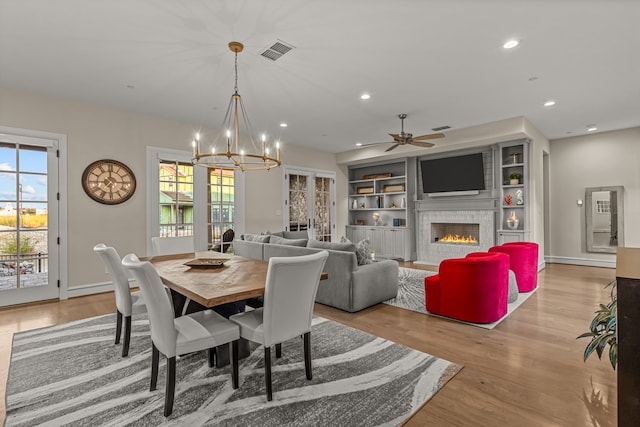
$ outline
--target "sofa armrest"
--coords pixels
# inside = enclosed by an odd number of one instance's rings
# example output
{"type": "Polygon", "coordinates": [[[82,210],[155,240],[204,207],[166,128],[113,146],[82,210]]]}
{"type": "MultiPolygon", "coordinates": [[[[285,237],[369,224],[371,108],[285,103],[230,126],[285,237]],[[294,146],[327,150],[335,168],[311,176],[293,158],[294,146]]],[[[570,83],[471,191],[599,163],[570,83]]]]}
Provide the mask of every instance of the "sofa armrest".
{"type": "Polygon", "coordinates": [[[399,266],[397,262],[393,260],[384,260],[373,263],[359,266],[352,272],[352,297],[351,312],[355,312],[390,299],[397,296],[399,280],[399,266]]]}

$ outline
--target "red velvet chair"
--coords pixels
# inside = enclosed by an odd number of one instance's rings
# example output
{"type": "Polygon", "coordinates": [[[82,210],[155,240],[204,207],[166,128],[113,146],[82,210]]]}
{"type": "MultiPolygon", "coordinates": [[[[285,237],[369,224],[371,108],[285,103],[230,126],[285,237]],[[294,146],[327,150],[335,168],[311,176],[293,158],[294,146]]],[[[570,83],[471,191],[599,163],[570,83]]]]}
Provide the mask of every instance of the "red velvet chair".
{"type": "Polygon", "coordinates": [[[498,320],[507,314],[508,284],[509,258],[506,254],[499,253],[478,252],[469,254],[466,258],[448,259],[441,262],[439,268],[439,274],[425,278],[426,310],[432,313],[460,320],[477,323],[490,323],[498,320]]]}
{"type": "Polygon", "coordinates": [[[512,242],[490,248],[488,252],[495,253],[499,252],[508,254],[510,258],[510,268],[515,274],[519,292],[529,292],[537,287],[538,267],[538,244],[533,242],[512,242]]]}

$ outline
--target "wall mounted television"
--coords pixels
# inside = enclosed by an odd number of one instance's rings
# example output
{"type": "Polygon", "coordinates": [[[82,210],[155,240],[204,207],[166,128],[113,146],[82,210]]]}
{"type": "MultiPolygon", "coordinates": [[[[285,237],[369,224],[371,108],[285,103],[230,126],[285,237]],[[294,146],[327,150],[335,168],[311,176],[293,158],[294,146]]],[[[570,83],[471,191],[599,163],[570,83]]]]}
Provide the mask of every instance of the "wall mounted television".
{"type": "Polygon", "coordinates": [[[485,189],[485,181],[483,157],[482,152],[473,154],[433,159],[429,159],[420,161],[423,188],[423,192],[428,194],[433,193],[462,192],[469,191],[477,191],[485,189]]]}

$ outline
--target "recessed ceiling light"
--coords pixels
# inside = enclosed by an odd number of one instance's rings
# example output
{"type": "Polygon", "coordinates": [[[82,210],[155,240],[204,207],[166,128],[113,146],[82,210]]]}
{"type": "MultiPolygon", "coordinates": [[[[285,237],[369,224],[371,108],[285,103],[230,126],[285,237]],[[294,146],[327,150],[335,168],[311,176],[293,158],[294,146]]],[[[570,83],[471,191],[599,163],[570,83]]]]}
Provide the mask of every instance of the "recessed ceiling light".
{"type": "Polygon", "coordinates": [[[553,100],[549,100],[544,103],[545,108],[546,107],[549,107],[554,105],[557,103],[553,100]]]}
{"type": "Polygon", "coordinates": [[[594,124],[590,125],[587,125],[587,131],[590,132],[596,131],[597,129],[596,125],[592,125],[594,124]]]}
{"type": "Polygon", "coordinates": [[[510,40],[505,43],[504,42],[503,48],[507,49],[511,49],[519,45],[519,41],[515,40],[510,40]]]}
{"type": "Polygon", "coordinates": [[[357,142],[355,145],[359,147],[363,145],[362,144],[361,142],[357,142]]]}
{"type": "Polygon", "coordinates": [[[367,100],[371,98],[371,95],[367,93],[364,93],[359,97],[363,100],[367,100]]]}
{"type": "Polygon", "coordinates": [[[288,126],[287,123],[282,122],[281,124],[280,122],[280,127],[286,128],[288,126]]]}

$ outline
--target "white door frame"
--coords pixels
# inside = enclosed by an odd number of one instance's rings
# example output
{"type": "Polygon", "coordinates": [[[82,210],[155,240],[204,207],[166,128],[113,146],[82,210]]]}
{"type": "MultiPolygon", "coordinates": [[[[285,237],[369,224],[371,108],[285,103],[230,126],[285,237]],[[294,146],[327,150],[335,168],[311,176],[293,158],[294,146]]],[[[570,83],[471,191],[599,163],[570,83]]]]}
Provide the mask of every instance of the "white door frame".
{"type": "Polygon", "coordinates": [[[50,284],[57,288],[54,292],[48,293],[43,299],[38,293],[37,288],[26,289],[20,290],[21,294],[15,294],[15,298],[9,297],[8,304],[17,304],[53,298],[68,299],[68,266],[67,181],[67,135],[42,131],[0,126],[0,134],[5,141],[18,143],[53,147],[57,146],[57,160],[48,159],[48,191],[49,239],[48,250],[49,254],[48,264],[49,280],[50,284]],[[57,232],[51,229],[51,224],[57,225],[57,232]],[[53,205],[54,209],[50,209],[53,205]]]}

